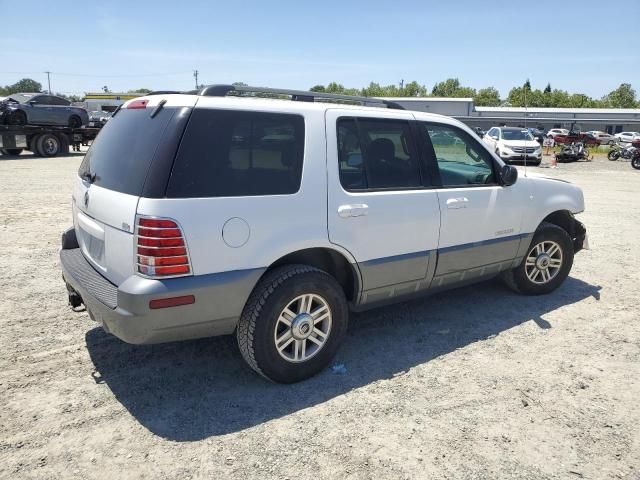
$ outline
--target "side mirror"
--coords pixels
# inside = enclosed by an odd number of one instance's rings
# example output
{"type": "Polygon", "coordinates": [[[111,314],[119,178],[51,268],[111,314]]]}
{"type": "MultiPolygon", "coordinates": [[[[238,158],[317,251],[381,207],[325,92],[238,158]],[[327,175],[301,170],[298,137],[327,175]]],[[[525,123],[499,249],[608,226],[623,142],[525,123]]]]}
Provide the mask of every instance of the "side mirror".
{"type": "Polygon", "coordinates": [[[514,166],[510,165],[504,165],[500,171],[500,177],[501,183],[505,186],[510,186],[516,183],[518,176],[518,171],[514,166]]]}

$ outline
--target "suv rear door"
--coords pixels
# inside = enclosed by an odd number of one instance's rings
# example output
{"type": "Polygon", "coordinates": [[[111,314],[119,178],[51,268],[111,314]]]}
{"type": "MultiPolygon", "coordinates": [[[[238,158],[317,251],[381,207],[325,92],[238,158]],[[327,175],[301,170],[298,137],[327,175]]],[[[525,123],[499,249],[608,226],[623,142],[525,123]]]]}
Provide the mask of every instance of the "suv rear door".
{"type": "Polygon", "coordinates": [[[364,292],[360,303],[369,303],[426,288],[431,277],[430,272],[435,266],[435,252],[438,243],[440,216],[437,193],[428,187],[419,147],[413,132],[413,114],[389,110],[384,113],[367,109],[328,109],[326,115],[328,189],[328,224],[330,241],[350,251],[357,261],[361,272],[364,292]]]}
{"type": "Polygon", "coordinates": [[[133,235],[138,201],[141,196],[164,196],[167,181],[180,137],[195,101],[195,97],[178,96],[165,99],[165,103],[151,116],[162,97],[151,97],[148,102],[128,103],[139,108],[122,108],[100,132],[87,153],[80,167],[73,192],[73,211],[74,225],[79,244],[85,257],[108,279],[118,285],[134,272],[134,256],[133,235]]]}

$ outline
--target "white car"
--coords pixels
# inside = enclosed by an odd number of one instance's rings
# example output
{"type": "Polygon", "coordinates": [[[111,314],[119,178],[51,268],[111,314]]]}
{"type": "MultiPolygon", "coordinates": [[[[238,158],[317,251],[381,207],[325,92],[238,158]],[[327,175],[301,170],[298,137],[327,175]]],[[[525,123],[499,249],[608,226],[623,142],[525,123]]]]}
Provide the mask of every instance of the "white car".
{"type": "Polygon", "coordinates": [[[126,102],[105,125],[82,161],[72,194],[73,227],[63,233],[60,260],[72,308],[84,304],[90,316],[108,332],[131,344],[153,343],[235,333],[242,356],[255,371],[272,380],[287,383],[302,380],[326,368],[345,336],[350,310],[362,310],[502,275],[509,287],[528,295],[548,294],[558,288],[569,274],[576,252],[588,246],[585,227],[574,217],[585,209],[582,189],[565,181],[530,175],[519,178],[515,167],[502,163],[465,124],[445,116],[401,110],[384,100],[319,93],[218,85],[204,88],[197,94],[156,94],[126,102]],[[292,101],[236,95],[251,92],[289,95],[292,101]]]}
{"type": "Polygon", "coordinates": [[[568,136],[570,132],[569,131],[568,129],[558,128],[552,128],[554,129],[550,129],[547,133],[546,136],[550,138],[553,138],[558,135],[563,136],[568,136]]]}
{"type": "Polygon", "coordinates": [[[586,134],[598,140],[601,145],[612,145],[618,142],[618,138],[613,135],[600,131],[587,131],[586,134]]]}
{"type": "Polygon", "coordinates": [[[519,161],[523,161],[527,160],[530,165],[540,165],[542,158],[542,150],[541,146],[531,134],[530,132],[525,129],[513,127],[493,127],[484,135],[483,139],[484,143],[502,159],[507,162],[519,161]]]}
{"type": "Polygon", "coordinates": [[[637,132],[631,131],[629,132],[622,132],[615,134],[615,137],[619,139],[620,142],[629,143],[631,143],[640,140],[640,132],[637,132]]]}

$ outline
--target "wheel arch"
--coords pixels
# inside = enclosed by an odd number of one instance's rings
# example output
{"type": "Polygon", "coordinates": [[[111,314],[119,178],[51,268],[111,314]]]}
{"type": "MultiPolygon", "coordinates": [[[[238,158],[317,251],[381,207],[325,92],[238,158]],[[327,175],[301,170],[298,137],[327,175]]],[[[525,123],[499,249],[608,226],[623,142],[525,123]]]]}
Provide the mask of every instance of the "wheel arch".
{"type": "Polygon", "coordinates": [[[282,256],[271,263],[263,275],[280,266],[290,264],[302,264],[311,266],[327,272],[336,279],[343,289],[348,301],[356,301],[359,295],[361,282],[360,275],[357,265],[349,260],[345,254],[335,249],[324,247],[314,247],[294,251],[282,256]]]}
{"type": "Polygon", "coordinates": [[[558,226],[567,232],[574,246],[574,252],[576,253],[582,249],[586,231],[584,225],[576,219],[573,213],[568,210],[557,210],[546,216],[538,226],[538,228],[545,223],[549,223],[558,226]]]}

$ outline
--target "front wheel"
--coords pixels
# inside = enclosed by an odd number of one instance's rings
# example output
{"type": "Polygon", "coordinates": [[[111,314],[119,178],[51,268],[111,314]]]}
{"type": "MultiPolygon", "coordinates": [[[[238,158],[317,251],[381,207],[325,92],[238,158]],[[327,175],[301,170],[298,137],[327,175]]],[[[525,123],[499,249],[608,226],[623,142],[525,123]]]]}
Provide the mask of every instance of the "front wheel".
{"type": "Polygon", "coordinates": [[[535,233],[526,256],[518,267],[504,273],[503,277],[508,286],[517,292],[529,295],[538,295],[552,292],[562,284],[570,272],[573,263],[574,253],[572,240],[565,230],[554,224],[543,222],[535,233]]]}
{"type": "Polygon", "coordinates": [[[612,161],[616,161],[620,156],[619,152],[615,150],[611,150],[613,151],[609,151],[607,155],[608,160],[612,161]]]}
{"type": "Polygon", "coordinates": [[[635,169],[640,170],[640,156],[636,156],[632,159],[631,164],[631,166],[635,169]]]}
{"type": "Polygon", "coordinates": [[[27,118],[26,114],[22,111],[18,110],[13,112],[8,116],[7,123],[10,125],[16,125],[20,126],[28,124],[27,123],[27,118]]]}
{"type": "Polygon", "coordinates": [[[346,333],[348,318],[347,302],[342,288],[334,278],[324,271],[305,265],[285,265],[267,273],[254,289],[244,309],[238,324],[236,334],[239,347],[243,357],[253,370],[270,380],[281,383],[293,383],[311,377],[326,367],[335,354],[346,333]]]}

